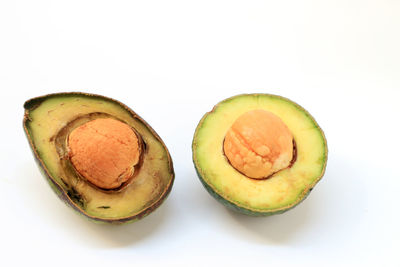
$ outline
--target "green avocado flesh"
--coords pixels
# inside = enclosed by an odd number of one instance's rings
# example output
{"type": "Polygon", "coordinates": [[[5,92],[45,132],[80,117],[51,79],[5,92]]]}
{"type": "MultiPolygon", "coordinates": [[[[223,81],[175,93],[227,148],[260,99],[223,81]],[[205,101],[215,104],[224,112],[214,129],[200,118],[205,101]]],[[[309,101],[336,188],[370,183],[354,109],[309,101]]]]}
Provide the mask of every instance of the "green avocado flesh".
{"type": "Polygon", "coordinates": [[[131,110],[120,102],[101,96],[82,93],[62,93],[49,95],[28,100],[25,104],[24,128],[35,157],[45,176],[53,189],[61,199],[81,214],[96,221],[102,222],[119,223],[133,221],[148,214],[161,204],[171,190],[174,178],[174,173],[171,158],[167,149],[161,139],[147,123],[131,110]],[[130,126],[140,138],[143,145],[141,156],[140,166],[131,180],[116,190],[102,190],[81,177],[72,166],[67,157],[66,139],[71,131],[82,124],[98,118],[112,118],[123,122],[130,126]]]}
{"type": "Polygon", "coordinates": [[[204,115],[197,127],[192,144],[194,164],[200,180],[211,195],[228,207],[245,214],[258,216],[281,213],[295,206],[303,200],[324,174],[327,161],[327,145],[325,137],[321,129],[309,113],[297,104],[285,98],[279,96],[266,94],[250,94],[248,95],[239,95],[225,100],[216,105],[212,111],[204,115]],[[267,179],[252,179],[244,175],[231,166],[223,151],[223,144],[225,136],[228,130],[238,117],[247,112],[255,109],[262,109],[274,113],[286,124],[293,136],[296,146],[296,156],[291,166],[275,173],[267,179]]]}

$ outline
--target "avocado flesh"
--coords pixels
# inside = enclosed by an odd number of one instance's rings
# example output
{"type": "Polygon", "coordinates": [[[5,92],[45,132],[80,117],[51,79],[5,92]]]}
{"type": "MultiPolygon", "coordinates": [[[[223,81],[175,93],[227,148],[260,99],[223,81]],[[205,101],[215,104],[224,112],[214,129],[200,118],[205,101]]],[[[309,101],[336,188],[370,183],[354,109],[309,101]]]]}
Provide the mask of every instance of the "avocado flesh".
{"type": "Polygon", "coordinates": [[[161,202],[170,190],[174,177],[170,155],[159,137],[144,121],[125,106],[118,102],[104,97],[79,93],[69,93],[65,94],[56,94],[29,101],[25,104],[26,109],[25,116],[25,129],[33,149],[43,166],[44,170],[48,175],[60,195],[78,211],[86,216],[105,221],[122,220],[132,219],[150,211],[161,202]],[[141,166],[129,184],[119,190],[101,190],[75,173],[62,157],[62,139],[72,128],[65,127],[72,122],[78,122],[74,127],[88,120],[98,117],[109,117],[116,118],[126,123],[139,134],[146,148],[141,155],[141,166]]]}
{"type": "Polygon", "coordinates": [[[193,141],[193,158],[196,169],[203,184],[212,195],[229,207],[249,215],[269,215],[285,211],[293,207],[303,200],[316,183],[320,180],[324,172],[327,159],[327,147],[325,138],[322,131],[310,114],[301,107],[288,99],[274,95],[262,94],[254,94],[252,95],[239,95],[223,101],[216,105],[213,110],[205,115],[200,122],[196,130],[193,141]],[[296,159],[290,167],[279,171],[267,179],[259,180],[249,178],[242,174],[232,167],[224,155],[222,149],[222,145],[227,131],[239,116],[251,110],[264,109],[271,112],[280,117],[290,130],[296,143],[296,159]]]}

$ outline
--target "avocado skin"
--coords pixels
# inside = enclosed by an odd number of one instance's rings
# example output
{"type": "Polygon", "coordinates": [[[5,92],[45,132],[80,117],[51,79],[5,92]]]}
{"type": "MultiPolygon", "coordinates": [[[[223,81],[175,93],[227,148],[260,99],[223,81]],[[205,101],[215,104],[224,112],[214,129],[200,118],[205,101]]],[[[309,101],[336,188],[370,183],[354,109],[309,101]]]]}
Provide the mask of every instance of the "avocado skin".
{"type": "Polygon", "coordinates": [[[327,143],[325,135],[322,129],[318,125],[313,117],[301,106],[293,101],[279,95],[265,94],[255,93],[257,94],[242,94],[231,97],[221,101],[214,106],[212,110],[204,115],[199,122],[194,134],[192,145],[192,160],[194,164],[197,176],[208,193],[213,197],[220,203],[229,209],[233,211],[244,215],[256,217],[263,217],[285,213],[287,211],[291,210],[305,200],[313,189],[315,185],[319,182],[324,175],[326,170],[328,151],[327,143]],[[307,114],[318,127],[324,140],[325,148],[325,153],[323,159],[324,163],[322,171],[320,176],[310,187],[303,191],[298,201],[287,207],[282,208],[278,210],[272,211],[259,211],[253,210],[243,207],[238,204],[231,201],[225,198],[213,188],[208,184],[202,176],[195,158],[195,137],[200,126],[207,115],[215,111],[220,104],[231,100],[237,97],[246,96],[259,96],[261,95],[265,95],[274,97],[289,101],[291,102],[299,108],[307,113],[307,114]]]}
{"type": "Polygon", "coordinates": [[[114,99],[100,95],[80,92],[65,92],[50,94],[33,98],[26,101],[23,106],[25,110],[23,121],[23,125],[24,131],[30,145],[31,151],[42,175],[46,180],[55,194],[68,206],[70,207],[80,215],[93,222],[100,224],[124,224],[134,222],[148,215],[160,206],[168,196],[172,189],[175,177],[172,160],[168,150],[164,143],[159,136],[150,126],[147,122],[140,117],[124,104],[114,99]],[[66,192],[51,176],[40,156],[36,150],[32,140],[30,136],[28,128],[26,126],[26,122],[30,120],[29,115],[29,110],[32,109],[41,104],[46,98],[56,96],[71,96],[69,95],[87,96],[101,98],[106,100],[110,100],[117,103],[131,113],[133,117],[139,118],[163,145],[167,152],[169,161],[171,166],[171,181],[161,199],[140,213],[135,215],[118,219],[107,219],[91,216],[84,212],[74,204],[66,192]]]}

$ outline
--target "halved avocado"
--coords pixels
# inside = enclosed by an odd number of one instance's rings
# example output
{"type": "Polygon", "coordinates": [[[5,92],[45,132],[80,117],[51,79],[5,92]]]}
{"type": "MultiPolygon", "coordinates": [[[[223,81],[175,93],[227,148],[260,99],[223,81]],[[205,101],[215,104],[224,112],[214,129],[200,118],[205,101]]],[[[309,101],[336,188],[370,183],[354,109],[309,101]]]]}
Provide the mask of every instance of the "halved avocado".
{"type": "Polygon", "coordinates": [[[42,172],[52,188],[63,201],[81,214],[97,222],[116,223],[132,222],[149,214],[161,204],[170,192],[174,181],[174,172],[171,157],[164,143],[154,130],[138,115],[122,103],[106,97],[92,94],[74,92],[52,94],[31,99],[24,103],[25,113],[23,123],[24,129],[34,155],[42,172]],[[113,172],[118,171],[118,167],[124,169],[124,173],[115,178],[118,183],[107,186],[107,178],[93,177],[87,174],[88,170],[102,177],[108,170],[101,168],[113,168],[113,172]],[[105,147],[110,139],[115,147],[122,147],[123,155],[117,149],[105,147]],[[101,123],[104,131],[100,132],[98,128],[101,123]],[[131,150],[125,148],[136,144],[131,150]],[[90,149],[94,150],[93,154],[91,159],[90,149]],[[114,133],[108,130],[115,127],[114,133]],[[92,142],[99,142],[96,152],[96,144],[92,142]],[[133,165],[125,168],[123,164],[133,165]],[[104,183],[96,183],[102,179],[104,183]],[[137,157],[134,161],[131,155],[137,157]],[[124,161],[122,165],[117,161],[124,161]],[[112,135],[122,135],[117,137],[112,135]]]}
{"type": "Polygon", "coordinates": [[[263,216],[282,213],[294,207],[307,197],[309,193],[324,174],[327,162],[327,144],[323,132],[311,115],[303,108],[289,99],[280,96],[268,94],[245,94],[235,96],[218,103],[211,111],[205,114],[197,126],[192,143],[193,160],[199,179],[210,194],[227,207],[246,215],[263,216]],[[292,137],[289,156],[285,164],[278,154],[273,155],[272,147],[283,147],[285,141],[278,127],[286,129],[288,138],[292,137]],[[251,176],[245,173],[258,173],[250,168],[258,168],[255,158],[260,162],[267,164],[268,170],[265,175],[251,176]],[[267,156],[278,158],[277,162],[282,165],[279,169],[273,170],[267,156]],[[271,144],[271,140],[262,140],[275,134],[280,145],[271,144]],[[272,123],[268,125],[270,117],[279,122],[279,127],[272,123]],[[236,132],[234,138],[230,138],[229,133],[234,127],[236,132]],[[259,149],[263,142],[270,144],[268,148],[259,149]],[[232,149],[233,145],[233,153],[227,153],[227,149],[232,149]],[[258,119],[257,114],[265,117],[258,119]],[[252,143],[251,137],[257,139],[252,143]]]}

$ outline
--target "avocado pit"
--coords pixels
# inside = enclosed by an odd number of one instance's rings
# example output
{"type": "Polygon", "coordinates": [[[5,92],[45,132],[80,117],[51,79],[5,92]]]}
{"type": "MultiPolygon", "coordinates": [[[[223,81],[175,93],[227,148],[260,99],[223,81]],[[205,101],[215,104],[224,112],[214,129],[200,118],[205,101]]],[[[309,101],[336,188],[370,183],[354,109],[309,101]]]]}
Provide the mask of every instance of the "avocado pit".
{"type": "Polygon", "coordinates": [[[132,128],[126,124],[118,120],[111,118],[98,118],[89,121],[72,130],[69,135],[67,140],[68,152],[68,157],[73,167],[80,176],[99,188],[108,190],[118,188],[132,178],[135,172],[135,167],[139,163],[141,151],[140,139],[132,128]]]}
{"type": "Polygon", "coordinates": [[[269,177],[273,174],[292,165],[295,158],[295,143],[291,132],[284,122],[277,116],[271,112],[264,110],[258,109],[249,111],[239,116],[229,129],[225,137],[223,145],[223,151],[231,166],[241,173],[249,178],[258,179],[264,179],[269,177]]]}

